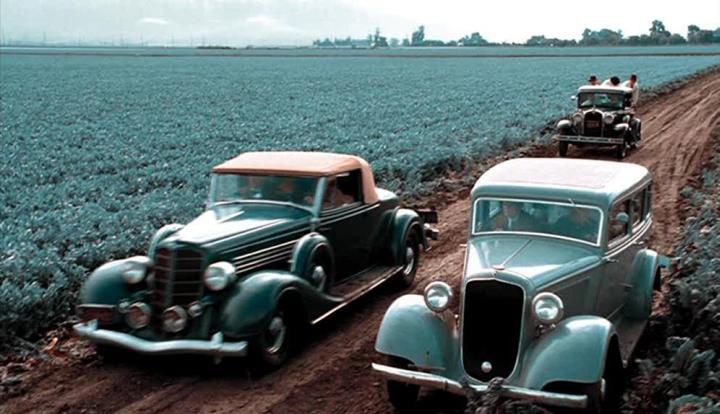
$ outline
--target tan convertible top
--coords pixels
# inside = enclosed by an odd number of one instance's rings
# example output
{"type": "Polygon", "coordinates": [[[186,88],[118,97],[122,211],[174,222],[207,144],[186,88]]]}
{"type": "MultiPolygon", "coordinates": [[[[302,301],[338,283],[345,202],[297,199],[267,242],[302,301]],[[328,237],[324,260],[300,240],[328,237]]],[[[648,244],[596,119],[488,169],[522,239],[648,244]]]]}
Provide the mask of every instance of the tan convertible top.
{"type": "Polygon", "coordinates": [[[269,175],[315,177],[330,176],[355,170],[360,168],[363,182],[363,194],[366,203],[371,204],[378,200],[372,170],[369,164],[361,158],[352,155],[317,152],[250,152],[244,153],[213,168],[214,173],[231,173],[269,175]]]}

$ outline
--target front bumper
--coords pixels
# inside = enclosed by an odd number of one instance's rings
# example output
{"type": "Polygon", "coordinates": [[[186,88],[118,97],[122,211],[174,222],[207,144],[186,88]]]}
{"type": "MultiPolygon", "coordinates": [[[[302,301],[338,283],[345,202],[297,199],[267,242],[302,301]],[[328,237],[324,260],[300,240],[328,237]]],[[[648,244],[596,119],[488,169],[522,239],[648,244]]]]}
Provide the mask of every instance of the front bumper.
{"type": "Polygon", "coordinates": [[[603,137],[599,137],[579,135],[563,135],[557,134],[554,138],[555,140],[573,143],[589,143],[593,144],[614,145],[619,145],[625,142],[624,138],[620,137],[616,138],[603,137]]]}
{"type": "MultiPolygon", "coordinates": [[[[486,393],[489,387],[485,384],[478,385],[468,384],[464,386],[459,382],[437,375],[428,373],[401,369],[373,363],[372,368],[386,378],[394,381],[437,389],[463,396],[467,395],[468,388],[475,393],[486,393]]],[[[587,408],[587,396],[550,392],[506,385],[501,385],[501,396],[560,407],[580,409],[587,408]]]]}
{"type": "Polygon", "coordinates": [[[75,333],[95,343],[115,346],[144,354],[156,355],[189,354],[211,355],[217,357],[225,357],[246,356],[248,352],[248,341],[230,342],[224,342],[222,332],[216,332],[210,340],[184,340],[150,341],[125,333],[98,328],[97,320],[93,320],[86,323],[78,323],[73,326],[75,333]]]}

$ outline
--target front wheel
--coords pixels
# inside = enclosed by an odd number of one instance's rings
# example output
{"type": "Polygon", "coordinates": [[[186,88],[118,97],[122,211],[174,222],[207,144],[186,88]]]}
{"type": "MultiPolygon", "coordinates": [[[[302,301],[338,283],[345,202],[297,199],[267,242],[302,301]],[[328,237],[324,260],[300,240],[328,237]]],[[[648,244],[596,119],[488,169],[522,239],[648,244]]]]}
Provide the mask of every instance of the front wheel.
{"type": "Polygon", "coordinates": [[[251,352],[261,367],[268,368],[275,368],[280,366],[287,360],[293,338],[293,334],[291,321],[285,309],[279,307],[275,311],[266,324],[263,330],[251,343],[251,352]]]}
{"type": "Polygon", "coordinates": [[[559,156],[562,157],[566,157],[567,155],[569,144],[566,142],[562,142],[562,141],[558,143],[559,156]]]}
{"type": "MultiPolygon", "coordinates": [[[[414,407],[418,397],[420,387],[416,385],[399,382],[391,380],[387,380],[387,389],[389,400],[398,412],[405,413],[414,411],[414,407]]],[[[396,368],[407,369],[410,364],[408,360],[392,356],[388,356],[387,361],[387,365],[396,368]]]]}
{"type": "Polygon", "coordinates": [[[625,140],[622,144],[618,145],[615,151],[615,155],[617,159],[623,159],[627,156],[628,146],[627,142],[625,140]]]}

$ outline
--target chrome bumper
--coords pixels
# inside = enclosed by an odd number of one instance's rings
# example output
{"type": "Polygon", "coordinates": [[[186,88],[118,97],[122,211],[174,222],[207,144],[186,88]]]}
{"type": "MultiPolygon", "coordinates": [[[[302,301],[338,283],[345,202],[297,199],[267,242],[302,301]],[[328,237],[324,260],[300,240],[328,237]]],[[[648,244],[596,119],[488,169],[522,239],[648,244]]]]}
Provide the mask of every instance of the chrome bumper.
{"type": "MultiPolygon", "coordinates": [[[[475,385],[469,384],[465,387],[460,383],[435,374],[400,369],[373,363],[372,368],[386,378],[395,381],[442,390],[451,393],[466,396],[467,387],[477,393],[485,393],[488,389],[487,384],[475,385]]],[[[581,409],[587,407],[587,396],[542,391],[506,385],[502,385],[501,396],[560,407],[581,409]]]]}
{"type": "Polygon", "coordinates": [[[125,333],[103,329],[98,329],[97,320],[89,321],[91,322],[74,324],[73,329],[78,336],[86,338],[94,343],[111,345],[144,354],[160,355],[181,354],[194,354],[209,355],[218,357],[247,356],[248,341],[225,343],[221,332],[214,334],[210,340],[186,340],[150,341],[125,333]]]}
{"type": "Polygon", "coordinates": [[[558,141],[585,143],[603,144],[610,145],[618,145],[625,143],[624,138],[593,137],[589,136],[577,135],[555,135],[554,139],[558,141]]]}

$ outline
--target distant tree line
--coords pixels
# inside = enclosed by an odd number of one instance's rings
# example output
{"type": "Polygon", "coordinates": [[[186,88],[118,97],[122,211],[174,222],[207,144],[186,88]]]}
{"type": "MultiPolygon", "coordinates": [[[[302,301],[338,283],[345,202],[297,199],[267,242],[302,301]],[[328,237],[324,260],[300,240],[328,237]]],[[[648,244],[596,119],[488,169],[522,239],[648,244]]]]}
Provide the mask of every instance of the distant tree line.
{"type": "MultiPolygon", "coordinates": [[[[720,43],[720,28],[713,30],[702,29],[696,25],[689,25],[685,37],[677,33],[670,33],[661,20],[653,20],[648,34],[636,35],[625,37],[621,30],[616,31],[604,28],[597,31],[586,28],[583,32],[580,40],[570,39],[547,38],[543,35],[533,36],[521,45],[528,46],[552,46],[556,47],[577,46],[640,46],[720,43]]],[[[313,45],[319,47],[359,47],[374,48],[397,47],[401,45],[405,47],[428,47],[461,46],[472,47],[506,45],[519,45],[514,43],[495,43],[487,41],[477,32],[465,36],[457,40],[446,41],[426,39],[425,34],[425,26],[419,26],[417,30],[412,33],[410,37],[402,40],[381,36],[379,28],[362,40],[353,38],[314,40],[313,45]]]]}

